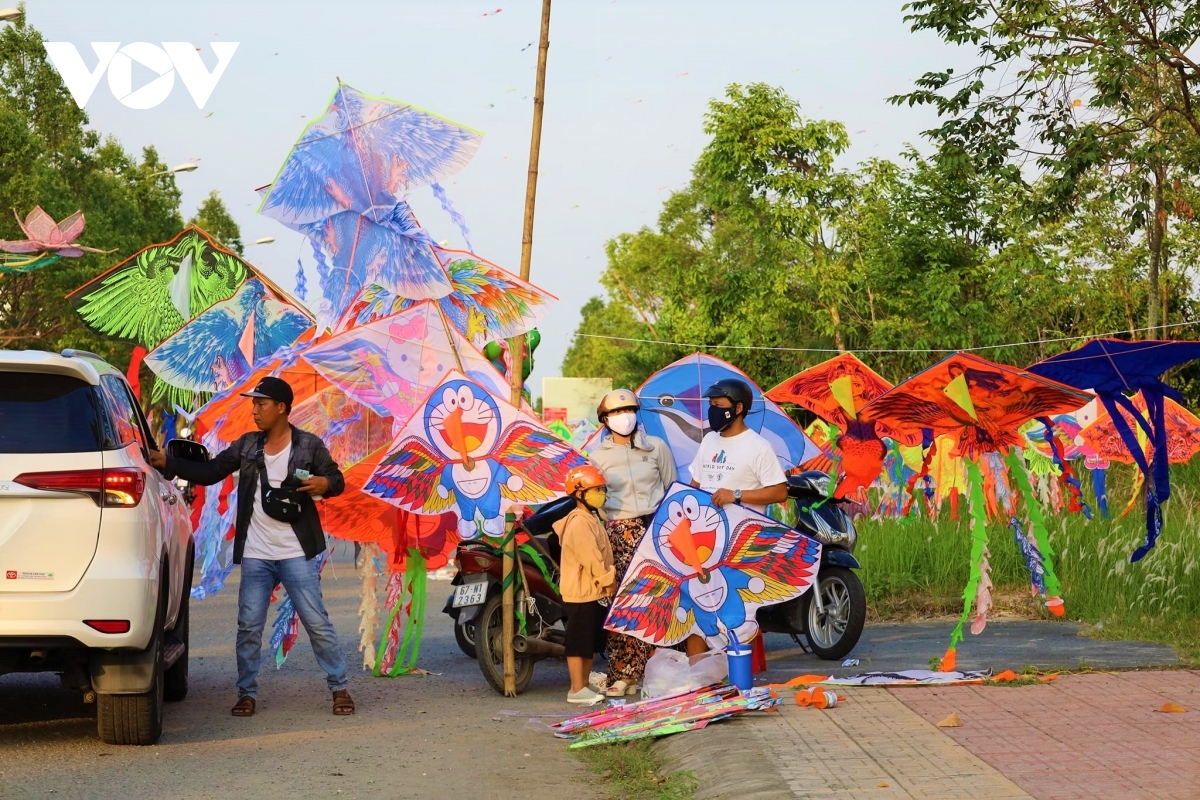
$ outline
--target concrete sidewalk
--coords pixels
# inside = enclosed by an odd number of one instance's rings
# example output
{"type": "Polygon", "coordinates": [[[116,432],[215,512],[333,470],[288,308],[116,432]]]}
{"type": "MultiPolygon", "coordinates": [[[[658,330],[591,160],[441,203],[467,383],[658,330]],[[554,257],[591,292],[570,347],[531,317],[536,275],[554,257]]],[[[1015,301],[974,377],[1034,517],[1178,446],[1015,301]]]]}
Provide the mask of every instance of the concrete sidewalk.
{"type": "MultiPolygon", "coordinates": [[[[1200,797],[1200,673],[1181,670],[1064,675],[1054,682],[1029,686],[902,687],[838,687],[847,700],[829,711],[796,707],[788,691],[780,713],[744,717],[665,739],[656,745],[671,769],[692,770],[699,782],[696,798],[868,797],[873,798],[978,798],[1200,797]],[[939,729],[934,724],[954,710],[963,727],[939,729]],[[1188,713],[1166,714],[1154,711],[1168,701],[1182,706],[1188,713]]],[[[1139,642],[1098,642],[1077,635],[1077,626],[1061,622],[997,621],[959,647],[960,668],[1004,670],[1024,667],[1115,669],[1178,663],[1171,648],[1139,642]]],[[[843,668],[805,654],[780,637],[768,638],[768,672],[759,683],[782,682],[800,673],[845,675],[878,670],[928,669],[929,654],[943,650],[948,626],[937,623],[871,625],[853,655],[861,659],[860,666],[843,668]]]]}

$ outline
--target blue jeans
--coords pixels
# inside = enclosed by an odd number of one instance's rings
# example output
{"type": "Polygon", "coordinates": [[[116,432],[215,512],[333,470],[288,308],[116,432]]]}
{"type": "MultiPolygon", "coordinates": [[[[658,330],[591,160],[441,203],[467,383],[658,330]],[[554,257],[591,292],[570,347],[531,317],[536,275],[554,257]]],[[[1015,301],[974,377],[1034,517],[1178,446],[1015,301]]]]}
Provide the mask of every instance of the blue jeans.
{"type": "Polygon", "coordinates": [[[318,664],[326,673],[330,692],[346,689],[348,685],[346,661],[335,631],[323,603],[317,559],[297,558],[270,560],[247,558],[242,559],[239,592],[238,630],[236,645],[239,696],[257,698],[257,677],[262,663],[261,648],[262,636],[274,587],[281,582],[291,599],[308,636],[318,664]]]}

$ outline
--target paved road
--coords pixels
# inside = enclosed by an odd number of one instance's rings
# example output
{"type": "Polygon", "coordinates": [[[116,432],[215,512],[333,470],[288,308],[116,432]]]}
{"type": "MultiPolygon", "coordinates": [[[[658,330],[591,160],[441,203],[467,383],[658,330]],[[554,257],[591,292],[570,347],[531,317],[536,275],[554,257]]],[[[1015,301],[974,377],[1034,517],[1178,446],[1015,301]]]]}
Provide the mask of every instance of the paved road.
{"type": "MultiPolygon", "coordinates": [[[[957,668],[963,670],[991,669],[996,672],[1033,666],[1043,669],[1123,669],[1173,666],[1179,664],[1175,651],[1167,646],[1135,641],[1101,641],[1079,635],[1079,624],[1063,621],[1001,620],[991,621],[979,636],[967,634],[957,648],[957,668]]],[[[839,662],[827,662],[804,652],[783,635],[767,634],[769,670],[765,682],[781,681],[791,676],[808,673],[821,673],[842,676],[867,671],[891,671],[929,668],[930,657],[944,654],[955,620],[908,623],[882,623],[868,626],[855,650],[848,656],[861,660],[858,666],[843,668],[839,662]]]]}
{"type": "MultiPolygon", "coordinates": [[[[560,662],[542,662],[527,693],[516,699],[503,699],[486,686],[475,662],[465,658],[456,647],[448,618],[439,612],[450,585],[430,580],[428,612],[420,665],[441,675],[384,679],[356,673],[351,688],[359,709],[353,718],[332,717],[329,696],[304,633],[281,671],[265,668],[261,681],[259,713],[251,719],[233,719],[228,710],[236,698],[233,644],[236,616],[236,569],[225,592],[194,605],[190,696],[182,703],[168,705],[161,743],[151,747],[112,747],[96,739],[94,709],[60,688],[55,676],[0,676],[0,799],[169,797],[182,798],[434,797],[447,795],[477,798],[536,796],[593,797],[582,768],[561,742],[528,726],[530,713],[565,713],[566,669],[560,662]]],[[[325,596],[348,658],[356,665],[358,586],[352,565],[340,557],[326,570],[325,596]]]]}

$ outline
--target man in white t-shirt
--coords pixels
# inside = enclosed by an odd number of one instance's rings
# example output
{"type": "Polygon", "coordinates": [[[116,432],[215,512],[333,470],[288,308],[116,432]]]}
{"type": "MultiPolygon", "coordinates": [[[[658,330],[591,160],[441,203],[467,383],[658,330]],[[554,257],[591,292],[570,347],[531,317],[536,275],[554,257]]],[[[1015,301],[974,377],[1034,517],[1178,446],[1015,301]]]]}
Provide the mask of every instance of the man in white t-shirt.
{"type": "MultiPolygon", "coordinates": [[[[709,399],[708,418],[710,432],[705,435],[690,467],[692,486],[713,493],[713,504],[720,507],[733,503],[740,504],[764,514],[767,504],[784,502],[787,498],[786,477],[772,448],[766,439],[744,423],[753,403],[753,392],[747,383],[738,379],[729,378],[717,381],[702,395],[709,399]]],[[[693,655],[706,651],[707,646],[703,637],[693,634],[687,640],[688,654],[693,655]]]]}

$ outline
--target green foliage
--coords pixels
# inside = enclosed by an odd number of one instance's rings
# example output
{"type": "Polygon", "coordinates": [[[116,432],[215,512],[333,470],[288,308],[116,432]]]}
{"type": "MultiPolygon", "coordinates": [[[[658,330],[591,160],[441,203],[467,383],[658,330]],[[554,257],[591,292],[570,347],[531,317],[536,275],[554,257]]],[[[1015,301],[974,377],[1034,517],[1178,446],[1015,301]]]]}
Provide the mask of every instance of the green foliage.
{"type": "Polygon", "coordinates": [[[240,255],[245,255],[239,227],[216,190],[212,190],[198,208],[196,214],[188,221],[188,225],[195,225],[208,233],[222,246],[240,255]]]}
{"type": "MultiPolygon", "coordinates": [[[[849,141],[840,123],[808,119],[782,91],[759,84],[729,87],[726,99],[714,100],[704,128],[711,138],[695,165],[691,183],[665,201],[656,227],[619,235],[607,243],[606,298],[593,298],[584,308],[579,334],[562,367],[566,375],[611,377],[633,387],[658,368],[695,349],[671,343],[716,345],[711,352],[741,367],[765,389],[841,350],[859,351],[883,376],[897,382],[942,357],[945,349],[982,347],[990,358],[1023,366],[1072,345],[1068,342],[1000,347],[1015,342],[1038,342],[1141,327],[1148,296],[1145,281],[1148,247],[1145,239],[1130,242],[1128,209],[1115,201],[1111,185],[1099,174],[1080,179],[1081,205],[1079,214],[1038,220],[1027,213],[1054,192],[1052,180],[1026,185],[948,143],[927,159],[909,150],[901,163],[873,160],[848,169],[837,165],[849,141]]],[[[1168,303],[1174,318],[1195,318],[1189,286],[1181,280],[1172,283],[1168,303]]],[[[1171,243],[1181,253],[1195,254],[1200,246],[1181,233],[1171,243]]]]}
{"type": "Polygon", "coordinates": [[[1120,210],[1126,238],[1145,237],[1145,325],[1154,328],[1172,318],[1173,275],[1193,262],[1173,259],[1172,236],[1193,237],[1193,209],[1187,198],[1199,168],[1200,123],[1191,97],[1200,68],[1193,48],[1200,37],[1200,9],[1184,0],[1130,0],[1122,2],[1080,3],[1067,0],[916,0],[905,6],[913,31],[932,31],[949,43],[976,48],[978,63],[960,75],[949,69],[923,74],[911,93],[891,98],[892,102],[933,106],[943,122],[928,134],[938,146],[969,154],[980,170],[1022,185],[1030,167],[1035,167],[1043,189],[1024,209],[1031,218],[1043,220],[1076,213],[1097,196],[1120,210]]]}
{"type": "MultiPolygon", "coordinates": [[[[63,260],[30,274],[0,277],[0,347],[57,350],[68,346],[92,350],[120,365],[129,359],[130,346],[100,338],[86,329],[66,301],[64,295],[148,243],[168,238],[182,227],[178,192],[172,175],[151,176],[166,167],[153,148],[146,148],[139,160],[126,152],[114,138],[104,139],[87,127],[87,114],[77,106],[46,56],[41,35],[22,19],[0,26],[0,209],[15,209],[22,218],[37,204],[58,220],[82,208],[87,224],[80,243],[114,252],[63,260]]],[[[0,215],[0,239],[23,238],[15,219],[0,215]]]]}

